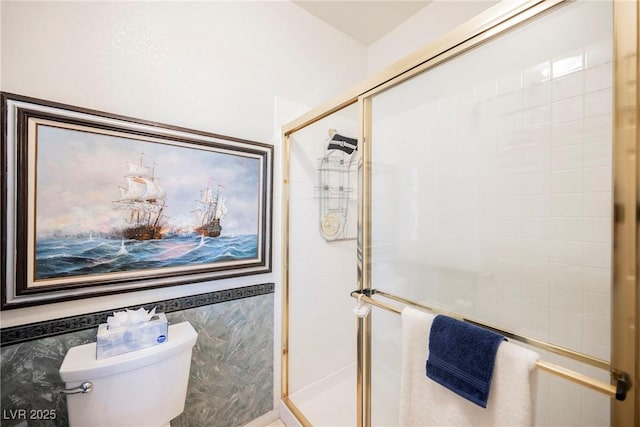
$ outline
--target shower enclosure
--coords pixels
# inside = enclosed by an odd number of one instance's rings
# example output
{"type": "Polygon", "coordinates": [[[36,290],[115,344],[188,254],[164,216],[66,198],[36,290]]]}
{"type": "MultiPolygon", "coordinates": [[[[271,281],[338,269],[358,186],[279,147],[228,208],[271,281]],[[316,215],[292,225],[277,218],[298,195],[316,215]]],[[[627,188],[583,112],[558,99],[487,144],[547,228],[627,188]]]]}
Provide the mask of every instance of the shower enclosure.
{"type": "Polygon", "coordinates": [[[634,425],[640,422],[638,347],[638,167],[638,2],[566,1],[503,2],[333,101],[289,124],[285,129],[285,260],[284,279],[283,400],[303,425],[397,425],[399,413],[401,337],[399,310],[409,304],[455,315],[500,330],[541,354],[535,425],[634,425]],[[326,241],[318,231],[316,162],[329,128],[344,129],[358,138],[358,213],[357,240],[326,241]],[[351,312],[356,302],[349,295],[375,305],[368,317],[358,318],[351,312]]]}

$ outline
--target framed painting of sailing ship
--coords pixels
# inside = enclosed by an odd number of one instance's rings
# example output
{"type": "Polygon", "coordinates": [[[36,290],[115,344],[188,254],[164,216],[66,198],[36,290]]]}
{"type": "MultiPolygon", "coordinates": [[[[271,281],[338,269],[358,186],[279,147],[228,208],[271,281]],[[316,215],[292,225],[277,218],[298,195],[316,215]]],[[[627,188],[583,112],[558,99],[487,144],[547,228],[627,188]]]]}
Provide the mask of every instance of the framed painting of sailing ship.
{"type": "Polygon", "coordinates": [[[6,309],[101,295],[271,272],[271,240],[273,147],[267,144],[140,120],[2,92],[2,180],[1,187],[2,229],[2,309],[6,309]]]}

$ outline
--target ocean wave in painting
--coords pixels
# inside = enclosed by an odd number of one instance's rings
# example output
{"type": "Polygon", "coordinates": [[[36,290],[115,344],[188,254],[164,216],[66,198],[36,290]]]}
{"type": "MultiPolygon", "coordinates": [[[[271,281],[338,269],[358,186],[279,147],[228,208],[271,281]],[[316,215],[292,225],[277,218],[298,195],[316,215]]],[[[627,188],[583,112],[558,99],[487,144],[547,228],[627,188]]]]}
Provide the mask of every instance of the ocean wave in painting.
{"type": "Polygon", "coordinates": [[[146,241],[80,237],[76,238],[50,238],[38,239],[36,243],[36,279],[55,278],[117,272],[136,271],[147,269],[211,264],[217,262],[257,258],[257,235],[225,236],[215,238],[192,235],[165,237],[163,239],[146,241]]]}

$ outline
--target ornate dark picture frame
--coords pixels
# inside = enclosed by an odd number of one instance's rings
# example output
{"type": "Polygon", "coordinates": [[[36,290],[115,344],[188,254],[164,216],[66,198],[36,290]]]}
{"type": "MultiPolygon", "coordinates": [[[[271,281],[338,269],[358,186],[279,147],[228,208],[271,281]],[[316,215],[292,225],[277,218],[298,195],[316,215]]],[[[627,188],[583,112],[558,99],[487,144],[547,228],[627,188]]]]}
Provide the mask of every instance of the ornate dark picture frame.
{"type": "Polygon", "coordinates": [[[146,121],[4,92],[0,94],[2,104],[1,260],[2,266],[2,310],[107,294],[271,272],[273,165],[273,147],[268,144],[146,121]]]}

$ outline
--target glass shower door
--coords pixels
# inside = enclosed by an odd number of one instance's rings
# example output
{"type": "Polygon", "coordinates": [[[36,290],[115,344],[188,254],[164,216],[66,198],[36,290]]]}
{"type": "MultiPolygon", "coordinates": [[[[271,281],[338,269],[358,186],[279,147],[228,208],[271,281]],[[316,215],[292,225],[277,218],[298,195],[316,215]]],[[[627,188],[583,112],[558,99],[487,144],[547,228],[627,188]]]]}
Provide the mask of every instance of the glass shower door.
{"type": "Polygon", "coordinates": [[[284,382],[285,400],[303,422],[318,426],[354,425],[356,416],[356,324],[350,292],[357,287],[356,235],[357,231],[357,150],[352,139],[357,139],[357,109],[355,105],[344,109],[291,134],[288,140],[288,177],[284,179],[288,187],[288,234],[284,243],[288,253],[285,289],[287,303],[284,309],[286,317],[284,382]]]}
{"type": "MultiPolygon", "coordinates": [[[[613,76],[613,10],[611,2],[580,1],[562,5],[518,28],[371,97],[371,287],[554,344],[609,362],[611,355],[612,194],[613,76]]],[[[398,416],[397,392],[400,387],[400,318],[396,315],[375,310],[372,319],[372,425],[390,425],[398,416]]],[[[559,378],[539,373],[536,425],[609,425],[609,397],[559,378]]],[[[546,359],[609,383],[609,372],[537,350],[546,359]]]]}

